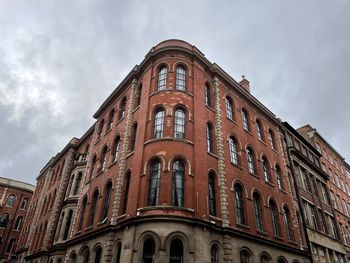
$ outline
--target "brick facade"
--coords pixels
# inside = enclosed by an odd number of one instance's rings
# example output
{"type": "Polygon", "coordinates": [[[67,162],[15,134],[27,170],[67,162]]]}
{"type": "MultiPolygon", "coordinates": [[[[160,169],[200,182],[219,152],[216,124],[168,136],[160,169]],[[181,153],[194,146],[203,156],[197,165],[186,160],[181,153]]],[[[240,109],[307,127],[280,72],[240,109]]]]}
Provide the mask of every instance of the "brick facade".
{"type": "Polygon", "coordinates": [[[80,262],[169,262],[169,258],[176,262],[238,262],[241,257],[241,262],[261,262],[307,262],[311,257],[305,234],[297,197],[293,192],[293,182],[290,176],[289,154],[286,148],[283,123],[250,93],[249,82],[245,79],[238,83],[217,65],[208,61],[196,47],[179,40],[167,40],[153,47],[142,62],[132,70],[95,113],[96,123],[79,139],[74,139],[55,157],[44,168],[38,177],[38,186],[34,195],[18,255],[19,262],[72,262],[76,259],[80,262]],[[53,198],[53,205],[41,212],[47,200],[53,198]]]}

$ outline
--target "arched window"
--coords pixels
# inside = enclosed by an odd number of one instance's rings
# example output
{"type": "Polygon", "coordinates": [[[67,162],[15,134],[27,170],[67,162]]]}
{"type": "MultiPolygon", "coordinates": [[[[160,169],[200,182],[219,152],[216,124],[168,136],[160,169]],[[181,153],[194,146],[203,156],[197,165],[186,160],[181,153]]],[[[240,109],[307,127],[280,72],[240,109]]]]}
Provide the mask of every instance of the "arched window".
{"type": "Polygon", "coordinates": [[[127,99],[128,98],[124,97],[121,102],[120,105],[118,120],[120,120],[125,116],[126,106],[127,99]]]}
{"type": "MultiPolygon", "coordinates": [[[[61,214],[61,217],[60,215],[58,226],[56,230],[55,239],[53,240],[57,241],[59,238],[61,232],[62,224],[65,222],[63,222],[65,214],[65,212],[64,210],[61,214]]],[[[38,230],[37,232],[39,232],[38,230]]]]}
{"type": "Polygon", "coordinates": [[[211,93],[210,88],[206,83],[204,91],[205,93],[205,105],[211,107],[211,93]]]}
{"type": "Polygon", "coordinates": [[[166,88],[167,82],[167,69],[168,68],[164,67],[160,69],[158,76],[158,82],[157,89],[158,91],[163,90],[167,89],[166,88]]]}
{"type": "Polygon", "coordinates": [[[270,263],[271,261],[271,260],[268,256],[264,254],[264,256],[263,254],[260,258],[260,263],[270,263]]]}
{"type": "Polygon", "coordinates": [[[82,263],[89,263],[90,256],[90,252],[88,248],[87,247],[85,248],[84,249],[82,253],[82,263]]]}
{"type": "Polygon", "coordinates": [[[243,249],[240,253],[240,263],[251,263],[251,255],[248,251],[244,250],[243,249]]]}
{"type": "Polygon", "coordinates": [[[164,123],[164,109],[162,108],[158,108],[155,114],[154,121],[154,128],[153,137],[156,138],[161,138],[163,137],[164,123]]]}
{"type": "Polygon", "coordinates": [[[103,149],[100,161],[100,171],[104,171],[106,166],[107,154],[107,147],[106,145],[103,149]]]}
{"type": "Polygon", "coordinates": [[[77,178],[76,177],[76,182],[74,191],[73,195],[78,195],[79,193],[81,183],[82,177],[82,172],[79,172],[77,178]]]}
{"type": "Polygon", "coordinates": [[[77,257],[75,253],[73,253],[70,257],[70,261],[68,262],[73,263],[77,263],[77,257]]]}
{"type": "Polygon", "coordinates": [[[113,163],[117,161],[119,152],[120,140],[120,136],[117,136],[115,139],[113,149],[113,163]]]}
{"type": "Polygon", "coordinates": [[[184,205],[184,164],[181,160],[176,160],[173,165],[173,181],[172,194],[172,198],[173,206],[176,206],[183,207],[184,205]]]}
{"type": "Polygon", "coordinates": [[[120,263],[121,254],[121,250],[122,246],[121,242],[118,242],[116,248],[116,258],[115,263],[120,263]]]}
{"type": "Polygon", "coordinates": [[[231,98],[227,97],[225,98],[226,108],[226,115],[229,120],[233,120],[233,104],[231,98]]]}
{"type": "Polygon", "coordinates": [[[179,239],[173,239],[170,245],[170,263],[182,263],[183,261],[183,252],[184,254],[183,244],[181,240],[179,239]]]}
{"type": "Polygon", "coordinates": [[[99,245],[95,250],[95,256],[94,263],[99,263],[101,262],[102,250],[102,249],[99,245]]]}
{"type": "Polygon", "coordinates": [[[91,167],[90,170],[90,178],[93,176],[95,171],[97,159],[96,155],[93,156],[91,167]]]}
{"type": "Polygon", "coordinates": [[[260,121],[261,120],[256,120],[256,125],[257,133],[259,140],[264,141],[264,137],[263,132],[262,125],[260,121]]]}
{"type": "Polygon", "coordinates": [[[249,131],[250,131],[249,121],[249,117],[247,111],[244,109],[241,110],[242,120],[244,130],[249,131]]]}
{"type": "Polygon", "coordinates": [[[152,162],[150,172],[149,183],[148,190],[148,194],[147,205],[150,206],[154,206],[158,205],[159,190],[160,170],[160,162],[157,160],[156,160],[152,162]]]}
{"type": "Polygon", "coordinates": [[[63,240],[66,240],[68,237],[71,224],[73,214],[73,210],[69,210],[67,220],[66,218],[65,227],[63,238],[63,240]]]}
{"type": "Polygon", "coordinates": [[[141,101],[142,91],[142,85],[141,83],[138,87],[136,99],[136,105],[135,105],[136,107],[140,105],[141,101]]]}
{"type": "Polygon", "coordinates": [[[89,226],[92,226],[93,225],[96,212],[97,202],[99,194],[99,191],[96,189],[93,195],[92,201],[90,209],[89,226]]]}
{"type": "Polygon", "coordinates": [[[27,208],[28,200],[28,198],[24,198],[22,201],[21,206],[20,208],[24,210],[28,209],[27,208]]]}
{"type": "Polygon", "coordinates": [[[6,253],[11,254],[15,251],[13,251],[16,241],[16,240],[17,239],[14,238],[10,239],[10,240],[7,247],[6,253]]]}
{"type": "Polygon", "coordinates": [[[9,221],[9,215],[8,213],[4,213],[4,215],[3,213],[0,219],[0,227],[4,227],[4,229],[7,225],[9,221]]]}
{"type": "Polygon", "coordinates": [[[280,257],[277,262],[280,263],[287,263],[286,259],[285,259],[282,257],[280,257]]]}
{"type": "Polygon", "coordinates": [[[209,211],[210,215],[215,216],[216,216],[216,198],[215,181],[215,174],[212,172],[210,172],[208,178],[209,197],[209,211]]]}
{"type": "Polygon", "coordinates": [[[99,124],[99,126],[97,134],[98,139],[102,137],[101,136],[103,129],[104,123],[104,119],[102,119],[99,124]]]}
{"type": "Polygon", "coordinates": [[[269,205],[269,207],[271,219],[274,235],[278,237],[280,236],[280,229],[278,215],[276,206],[274,202],[275,201],[270,200],[269,205]]]}
{"type": "Polygon", "coordinates": [[[83,199],[81,207],[80,215],[80,219],[78,227],[79,230],[82,229],[83,224],[84,220],[85,212],[87,204],[87,198],[86,195],[83,199]]]}
{"type": "MultiPolygon", "coordinates": [[[[72,174],[70,178],[68,186],[66,190],[66,197],[69,197],[70,195],[72,186],[74,181],[75,175],[76,174],[72,174]]],[[[51,195],[50,195],[48,199],[47,203],[50,203],[51,195]]]]}
{"type": "Polygon", "coordinates": [[[214,245],[211,246],[211,263],[219,263],[219,252],[217,247],[218,246],[214,244],[214,245]]]}
{"type": "Polygon", "coordinates": [[[20,230],[23,220],[23,217],[22,216],[18,216],[16,220],[14,229],[18,231],[20,230]]]}
{"type": "Polygon", "coordinates": [[[245,224],[244,208],[242,194],[242,189],[240,185],[238,184],[237,183],[234,187],[235,204],[236,214],[236,220],[238,224],[245,224]]]}
{"type": "Polygon", "coordinates": [[[108,122],[107,128],[108,130],[112,129],[113,125],[113,121],[115,113],[115,111],[113,108],[110,112],[108,122]]]}
{"type": "Polygon", "coordinates": [[[212,128],[211,124],[207,123],[206,129],[206,133],[207,147],[207,151],[213,153],[213,139],[212,128]]]}
{"type": "Polygon", "coordinates": [[[271,129],[269,129],[268,132],[268,136],[270,143],[272,149],[275,149],[274,135],[271,129]]]}
{"type": "Polygon", "coordinates": [[[16,199],[15,195],[11,194],[10,194],[7,199],[6,206],[7,207],[12,208],[14,205],[16,199]]]}
{"type": "Polygon", "coordinates": [[[132,128],[132,131],[130,143],[130,150],[133,151],[134,151],[136,142],[137,128],[137,123],[135,123],[132,128]]]}
{"type": "Polygon", "coordinates": [[[279,166],[276,165],[275,170],[276,177],[277,183],[279,189],[282,190],[284,189],[283,184],[281,173],[281,171],[279,167],[279,166]]]}
{"type": "Polygon", "coordinates": [[[112,191],[112,183],[110,180],[105,187],[104,195],[103,206],[102,214],[101,219],[103,223],[108,217],[108,215],[110,203],[112,191]]]}
{"type": "Polygon", "coordinates": [[[153,239],[151,238],[147,238],[144,242],[143,246],[142,263],[152,263],[154,262],[155,250],[155,243],[153,239]]]}
{"type": "Polygon", "coordinates": [[[178,109],[175,111],[174,130],[174,138],[176,138],[183,139],[185,136],[185,114],[183,110],[182,109],[178,109]]]}
{"type": "Polygon", "coordinates": [[[184,68],[180,67],[178,67],[176,71],[176,89],[179,90],[185,90],[186,88],[186,72],[184,68]]]}
{"type": "Polygon", "coordinates": [[[253,195],[253,199],[254,207],[255,216],[256,226],[257,230],[264,231],[263,222],[263,216],[262,212],[261,199],[258,193],[255,192],[253,195]]]}
{"type": "Polygon", "coordinates": [[[247,150],[247,157],[248,169],[249,173],[254,174],[255,174],[255,166],[254,153],[252,149],[253,148],[248,147],[247,150]]]}
{"type": "Polygon", "coordinates": [[[263,170],[264,178],[266,182],[271,182],[270,169],[269,163],[268,162],[266,158],[267,157],[262,157],[262,162],[263,170]]]}
{"type": "Polygon", "coordinates": [[[292,236],[291,222],[290,217],[289,209],[287,207],[283,207],[284,222],[286,227],[286,229],[288,240],[292,240],[293,239],[292,236]]]}
{"type": "Polygon", "coordinates": [[[127,210],[128,199],[129,191],[130,184],[131,172],[128,172],[125,177],[124,182],[124,196],[123,203],[123,207],[122,211],[124,215],[125,214],[127,210]]]}
{"type": "Polygon", "coordinates": [[[229,139],[229,143],[230,159],[231,163],[235,164],[236,165],[238,164],[237,149],[237,145],[236,140],[235,138],[231,136],[229,139]]]}

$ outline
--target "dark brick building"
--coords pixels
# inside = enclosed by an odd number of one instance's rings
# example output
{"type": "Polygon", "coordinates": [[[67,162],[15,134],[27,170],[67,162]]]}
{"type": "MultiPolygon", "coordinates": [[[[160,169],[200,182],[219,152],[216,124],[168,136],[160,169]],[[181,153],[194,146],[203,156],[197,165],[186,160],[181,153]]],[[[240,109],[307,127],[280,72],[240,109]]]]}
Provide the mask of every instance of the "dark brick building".
{"type": "Polygon", "coordinates": [[[15,259],[15,252],[20,237],[20,233],[22,229],[31,198],[35,187],[32,185],[22,182],[0,177],[0,262],[4,262],[14,257],[15,259]]]}
{"type": "MultiPolygon", "coordinates": [[[[80,139],[75,138],[43,168],[38,177],[38,182],[17,250],[18,262],[156,262],[262,262],[295,263],[308,262],[311,258],[308,231],[304,226],[304,218],[296,193],[289,147],[285,142],[286,129],[282,122],[251,94],[248,80],[236,81],[217,65],[208,61],[196,47],[179,40],[167,40],[152,48],[141,63],[132,70],[101,106],[94,115],[96,122],[80,139]]],[[[326,184],[328,179],[326,175],[312,166],[321,182],[326,184]]],[[[317,160],[321,157],[303,139],[317,160]]],[[[332,207],[322,204],[322,209],[329,209],[334,218],[332,207]]]]}

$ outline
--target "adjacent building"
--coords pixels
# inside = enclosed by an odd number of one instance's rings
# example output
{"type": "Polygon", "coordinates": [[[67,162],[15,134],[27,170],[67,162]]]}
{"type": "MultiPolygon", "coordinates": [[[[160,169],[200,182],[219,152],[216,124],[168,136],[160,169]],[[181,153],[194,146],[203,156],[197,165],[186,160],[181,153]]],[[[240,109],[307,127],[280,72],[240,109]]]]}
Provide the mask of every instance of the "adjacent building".
{"type": "Polygon", "coordinates": [[[322,160],[322,154],[304,137],[286,122],[284,122],[286,148],[288,156],[287,165],[290,170],[290,175],[292,175],[292,187],[295,186],[294,197],[298,196],[299,206],[302,212],[299,216],[304,223],[304,234],[308,244],[314,262],[345,262],[346,251],[343,242],[343,234],[337,223],[336,214],[332,205],[331,193],[328,186],[329,176],[322,168],[321,164],[322,160]]]}
{"type": "Polygon", "coordinates": [[[0,262],[6,262],[16,257],[15,253],[20,236],[20,233],[23,227],[24,221],[33,192],[35,188],[33,185],[26,183],[6,178],[0,177],[0,262]]]}
{"type": "Polygon", "coordinates": [[[350,221],[350,180],[348,170],[349,172],[349,164],[346,163],[344,158],[335,150],[317,130],[309,125],[306,125],[298,129],[298,132],[304,136],[322,155],[321,164],[323,171],[329,175],[328,185],[330,192],[331,203],[335,211],[336,222],[338,223],[340,236],[345,248],[347,261],[350,261],[350,238],[349,233],[350,221]]]}
{"type": "Polygon", "coordinates": [[[49,161],[37,178],[37,184],[17,249],[17,262],[48,263],[71,262],[183,262],[302,263],[317,259],[321,262],[343,262],[347,250],[343,246],[341,227],[337,228],[338,211],[331,206],[331,194],[328,174],[321,170],[323,158],[311,143],[286,123],[282,122],[250,93],[249,81],[243,77],[241,81],[236,81],[217,65],[209,61],[199,49],[181,40],[167,40],[152,48],[141,63],[134,68],[103,103],[94,115],[96,122],[81,138],[73,138],[62,151],[49,161]],[[328,256],[312,255],[313,250],[326,252],[328,256]],[[304,186],[303,173],[310,177],[308,184],[304,186]]]}

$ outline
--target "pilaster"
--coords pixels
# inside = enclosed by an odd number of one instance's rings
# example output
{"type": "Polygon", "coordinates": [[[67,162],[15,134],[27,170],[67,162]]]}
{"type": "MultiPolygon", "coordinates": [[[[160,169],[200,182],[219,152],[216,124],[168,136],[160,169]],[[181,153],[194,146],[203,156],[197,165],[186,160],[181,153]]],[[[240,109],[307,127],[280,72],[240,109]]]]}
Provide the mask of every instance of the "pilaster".
{"type": "MultiPolygon", "coordinates": [[[[132,116],[134,109],[134,103],[136,92],[136,88],[137,80],[133,78],[131,89],[131,93],[129,101],[129,105],[126,117],[126,121],[124,135],[123,139],[122,148],[119,161],[119,170],[117,180],[115,193],[113,203],[113,207],[111,219],[111,225],[117,225],[117,219],[120,208],[121,195],[124,177],[126,169],[126,157],[129,152],[129,144],[131,132],[132,125],[132,121],[133,117],[132,116]]],[[[110,233],[112,234],[108,234],[107,239],[104,256],[104,262],[111,262],[112,256],[112,252],[114,241],[114,234],[110,233]]]]}
{"type": "Polygon", "coordinates": [[[215,120],[214,125],[215,129],[217,149],[218,163],[218,175],[219,189],[220,203],[222,222],[222,227],[228,227],[229,223],[229,215],[227,195],[227,189],[225,171],[224,147],[223,145],[222,122],[221,118],[220,95],[218,78],[214,77],[213,81],[214,93],[215,120]]]}

